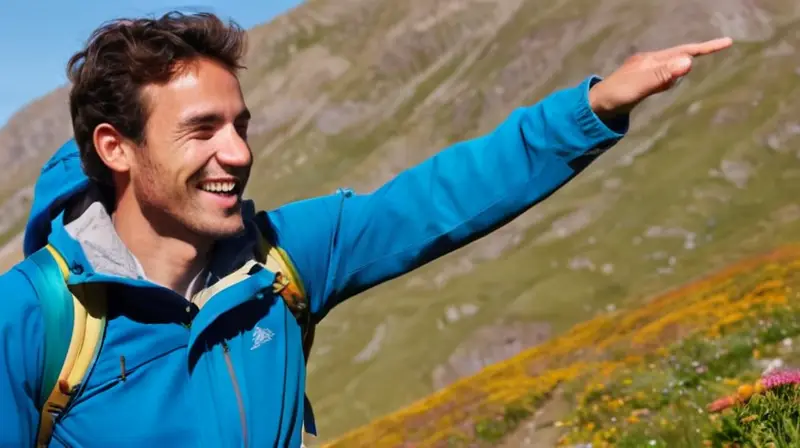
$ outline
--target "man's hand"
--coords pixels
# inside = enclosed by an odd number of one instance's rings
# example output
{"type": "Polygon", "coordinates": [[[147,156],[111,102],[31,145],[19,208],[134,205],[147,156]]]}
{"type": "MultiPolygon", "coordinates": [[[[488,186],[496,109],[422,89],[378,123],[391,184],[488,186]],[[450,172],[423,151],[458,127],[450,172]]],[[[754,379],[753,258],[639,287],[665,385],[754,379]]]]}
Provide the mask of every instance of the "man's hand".
{"type": "Polygon", "coordinates": [[[649,96],[666,90],[673,86],[678,79],[689,73],[692,65],[693,57],[715,53],[732,45],[731,38],[721,38],[704,42],[682,45],[658,51],[636,54],[628,58],[623,65],[602,81],[593,86],[589,92],[589,101],[592,109],[601,119],[612,119],[617,116],[628,113],[640,102],[649,96]]]}

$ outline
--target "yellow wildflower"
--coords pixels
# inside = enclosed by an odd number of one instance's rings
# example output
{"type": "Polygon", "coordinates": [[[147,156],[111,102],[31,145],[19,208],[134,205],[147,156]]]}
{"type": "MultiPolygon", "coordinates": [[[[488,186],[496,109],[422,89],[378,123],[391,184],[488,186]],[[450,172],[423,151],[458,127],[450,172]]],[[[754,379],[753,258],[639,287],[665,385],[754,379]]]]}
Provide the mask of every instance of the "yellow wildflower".
{"type": "Polygon", "coordinates": [[[745,385],[740,386],[737,391],[737,395],[740,399],[745,401],[749,399],[753,394],[754,390],[753,386],[749,384],[743,384],[745,385]]]}

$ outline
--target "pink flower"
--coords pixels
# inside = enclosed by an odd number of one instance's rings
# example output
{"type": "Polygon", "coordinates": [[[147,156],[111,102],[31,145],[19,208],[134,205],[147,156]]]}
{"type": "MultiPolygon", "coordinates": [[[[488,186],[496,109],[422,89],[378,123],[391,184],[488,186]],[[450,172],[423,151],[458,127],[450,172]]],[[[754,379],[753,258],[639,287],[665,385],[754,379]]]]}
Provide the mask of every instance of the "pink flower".
{"type": "Polygon", "coordinates": [[[796,369],[788,369],[786,370],[775,371],[765,375],[753,385],[743,385],[739,387],[736,394],[718,399],[707,406],[708,412],[718,412],[731,407],[739,403],[746,403],[754,393],[759,394],[763,392],[780,386],[792,384],[800,384],[800,370],[796,369]]]}
{"type": "Polygon", "coordinates": [[[765,389],[767,390],[784,385],[791,384],[800,384],[800,370],[784,370],[772,372],[764,376],[760,381],[765,389]]]}

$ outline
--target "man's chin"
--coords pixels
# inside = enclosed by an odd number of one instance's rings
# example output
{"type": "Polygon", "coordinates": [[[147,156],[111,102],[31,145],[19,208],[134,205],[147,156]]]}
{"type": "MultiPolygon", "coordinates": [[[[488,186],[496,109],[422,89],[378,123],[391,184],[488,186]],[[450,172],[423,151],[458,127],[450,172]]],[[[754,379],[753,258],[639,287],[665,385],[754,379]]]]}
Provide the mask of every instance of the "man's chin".
{"type": "Polygon", "coordinates": [[[229,215],[223,218],[207,221],[204,227],[204,233],[208,236],[217,239],[222,239],[235,236],[241,233],[244,229],[244,224],[243,219],[240,213],[233,215],[229,215]]]}
{"type": "Polygon", "coordinates": [[[235,206],[224,208],[216,206],[211,206],[207,203],[199,203],[192,207],[187,207],[186,209],[193,210],[189,213],[185,213],[180,219],[183,223],[185,228],[203,240],[215,240],[228,238],[236,235],[240,233],[244,230],[244,220],[242,210],[242,202],[240,199],[235,206]]]}

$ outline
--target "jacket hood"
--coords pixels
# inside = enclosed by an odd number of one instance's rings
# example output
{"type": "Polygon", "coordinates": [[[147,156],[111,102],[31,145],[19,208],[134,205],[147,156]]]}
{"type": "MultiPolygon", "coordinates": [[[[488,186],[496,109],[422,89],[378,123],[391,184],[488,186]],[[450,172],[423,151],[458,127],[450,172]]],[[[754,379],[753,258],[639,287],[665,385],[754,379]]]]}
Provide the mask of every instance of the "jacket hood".
{"type": "MultiPolygon", "coordinates": [[[[117,234],[110,216],[97,189],[83,170],[78,147],[74,140],[69,140],[46,162],[34,187],[34,195],[23,241],[24,256],[27,257],[51,242],[55,242],[62,254],[73,263],[81,264],[83,273],[96,273],[130,279],[147,279],[143,267],[117,234]]],[[[247,225],[243,232],[219,242],[203,275],[221,278],[236,269],[253,256],[258,230],[253,220],[255,209],[253,201],[245,200],[243,204],[243,217],[247,225]]],[[[193,282],[186,295],[205,282],[198,273],[198,282],[193,282]]],[[[81,275],[70,275],[77,281],[81,280],[81,275]]]]}
{"type": "Polygon", "coordinates": [[[34,187],[34,195],[28,220],[26,224],[23,244],[24,256],[28,256],[47,244],[51,228],[51,220],[62,211],[67,201],[86,190],[90,183],[89,179],[83,171],[78,146],[73,138],[62,145],[56,152],[44,165],[34,187]]]}

